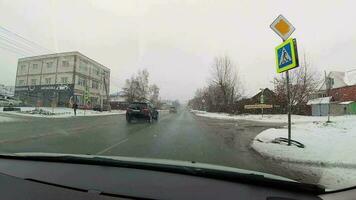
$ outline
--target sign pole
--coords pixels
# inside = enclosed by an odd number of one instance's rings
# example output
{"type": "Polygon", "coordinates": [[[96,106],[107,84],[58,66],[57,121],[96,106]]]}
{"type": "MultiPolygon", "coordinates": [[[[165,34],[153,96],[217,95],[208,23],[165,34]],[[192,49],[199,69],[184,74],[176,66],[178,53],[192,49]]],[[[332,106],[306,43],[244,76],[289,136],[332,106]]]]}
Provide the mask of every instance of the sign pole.
{"type": "MultiPolygon", "coordinates": [[[[289,70],[287,70],[286,73],[286,82],[287,86],[286,84],[287,94],[287,107],[288,123],[288,146],[292,145],[291,144],[291,106],[290,97],[289,76],[289,70]]],[[[283,42],[285,42],[285,39],[282,39],[283,42]]]]}
{"type": "Polygon", "coordinates": [[[291,144],[291,110],[290,95],[289,78],[289,71],[290,70],[286,71],[286,75],[287,91],[287,102],[288,118],[288,146],[292,145],[291,144]]]}
{"type": "Polygon", "coordinates": [[[288,39],[295,29],[293,25],[283,16],[279,15],[273,22],[269,27],[278,34],[282,39],[282,44],[276,47],[276,51],[277,71],[279,73],[286,72],[287,105],[288,121],[288,146],[292,145],[291,144],[291,105],[290,93],[289,74],[289,70],[299,66],[297,47],[296,40],[292,38],[288,39]]]}

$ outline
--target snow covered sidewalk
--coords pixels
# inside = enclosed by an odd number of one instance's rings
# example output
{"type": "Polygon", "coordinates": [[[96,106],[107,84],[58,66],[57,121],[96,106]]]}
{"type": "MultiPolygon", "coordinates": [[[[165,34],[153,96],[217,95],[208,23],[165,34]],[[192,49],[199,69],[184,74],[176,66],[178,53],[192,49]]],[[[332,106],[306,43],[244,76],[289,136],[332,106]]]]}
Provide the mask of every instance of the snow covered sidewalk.
{"type": "MultiPolygon", "coordinates": [[[[57,118],[61,118],[74,117],[74,113],[72,108],[66,108],[58,107],[53,109],[49,107],[41,107],[37,108],[33,107],[21,107],[21,112],[17,111],[8,111],[5,113],[10,114],[24,116],[36,117],[57,118]]],[[[88,110],[84,110],[78,109],[77,112],[77,116],[97,116],[110,115],[114,115],[125,114],[126,111],[122,110],[112,110],[111,112],[107,111],[100,112],[98,111],[88,110]]],[[[3,112],[1,107],[0,112],[3,112]]]]}
{"type": "Polygon", "coordinates": [[[268,129],[257,135],[251,145],[253,149],[260,153],[262,156],[286,163],[291,167],[304,166],[305,171],[313,169],[322,174],[320,182],[322,185],[326,185],[332,188],[344,186],[356,185],[356,180],[352,177],[356,177],[356,116],[341,116],[337,117],[331,117],[332,123],[325,123],[326,118],[324,116],[324,122],[320,121],[311,121],[307,123],[297,123],[292,126],[292,139],[304,144],[306,148],[299,148],[295,146],[288,146],[285,144],[272,143],[274,139],[280,137],[287,137],[288,132],[287,128],[277,129],[268,129]]]}
{"type": "Polygon", "coordinates": [[[253,148],[262,154],[268,155],[268,156],[289,161],[301,161],[337,165],[345,165],[352,164],[356,166],[356,156],[354,156],[356,152],[356,116],[346,116],[342,118],[339,117],[335,119],[331,123],[321,122],[312,122],[292,125],[292,139],[300,142],[305,145],[305,148],[299,148],[295,146],[289,146],[273,143],[272,142],[275,138],[282,137],[287,137],[288,133],[287,128],[277,129],[268,129],[259,134],[255,139],[252,145],[253,148]]]}

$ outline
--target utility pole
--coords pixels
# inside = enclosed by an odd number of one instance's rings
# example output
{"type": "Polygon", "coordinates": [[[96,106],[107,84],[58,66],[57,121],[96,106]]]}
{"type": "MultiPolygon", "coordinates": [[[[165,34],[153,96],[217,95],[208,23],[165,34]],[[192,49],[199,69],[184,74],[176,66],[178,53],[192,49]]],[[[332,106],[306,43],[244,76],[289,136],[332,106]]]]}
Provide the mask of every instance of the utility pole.
{"type": "Polygon", "coordinates": [[[106,83],[105,74],[105,70],[103,73],[104,77],[103,75],[103,81],[106,94],[107,98],[107,102],[109,111],[111,111],[110,103],[109,98],[109,94],[106,83]]]}
{"type": "MultiPolygon", "coordinates": [[[[331,84],[330,77],[327,76],[326,74],[327,74],[325,70],[324,72],[325,78],[325,82],[327,97],[328,99],[330,96],[330,92],[331,84]]],[[[330,97],[328,104],[328,116],[327,123],[331,122],[330,121],[330,113],[331,99],[330,97]]]]}
{"type": "MultiPolygon", "coordinates": [[[[261,92],[260,99],[260,104],[264,104],[264,91],[265,89],[264,88],[260,88],[261,92]]],[[[262,105],[261,110],[262,117],[263,119],[264,110],[262,105]]]]}

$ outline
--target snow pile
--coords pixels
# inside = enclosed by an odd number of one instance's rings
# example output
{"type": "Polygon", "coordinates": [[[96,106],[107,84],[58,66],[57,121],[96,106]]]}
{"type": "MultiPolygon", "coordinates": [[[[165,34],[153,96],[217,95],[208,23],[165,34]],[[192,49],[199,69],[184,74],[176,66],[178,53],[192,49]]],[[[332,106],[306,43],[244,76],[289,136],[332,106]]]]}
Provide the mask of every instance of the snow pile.
{"type": "Polygon", "coordinates": [[[317,167],[322,174],[320,184],[325,185],[331,188],[349,187],[356,184],[356,180],[352,177],[356,177],[356,158],[355,154],[356,150],[356,125],[355,127],[356,116],[341,116],[336,118],[332,118],[333,122],[329,123],[319,121],[319,122],[300,123],[292,126],[292,139],[304,144],[306,148],[299,148],[295,146],[290,146],[272,143],[275,138],[282,137],[287,137],[288,133],[287,128],[279,129],[268,129],[259,134],[252,143],[252,148],[264,156],[278,160],[289,164],[302,165],[312,167],[317,167]]]}
{"type": "MultiPolygon", "coordinates": [[[[215,113],[207,112],[203,111],[191,110],[191,112],[198,116],[206,117],[210,118],[228,120],[248,120],[264,122],[285,123],[287,123],[287,114],[272,114],[264,115],[248,114],[236,115],[225,113],[215,113]]],[[[325,121],[328,117],[312,116],[292,115],[292,123],[303,123],[325,121]]],[[[342,118],[342,116],[334,116],[336,117],[331,117],[334,118],[342,118]]]]}
{"type": "MultiPolygon", "coordinates": [[[[36,108],[34,107],[21,107],[21,111],[20,112],[16,111],[5,112],[9,114],[36,117],[62,118],[70,117],[74,116],[74,112],[72,108],[56,107],[57,108],[43,107],[36,108]]],[[[112,110],[111,112],[107,111],[99,112],[100,111],[86,110],[78,109],[77,112],[77,116],[93,116],[112,115],[125,114],[126,111],[122,110],[112,110]]]]}

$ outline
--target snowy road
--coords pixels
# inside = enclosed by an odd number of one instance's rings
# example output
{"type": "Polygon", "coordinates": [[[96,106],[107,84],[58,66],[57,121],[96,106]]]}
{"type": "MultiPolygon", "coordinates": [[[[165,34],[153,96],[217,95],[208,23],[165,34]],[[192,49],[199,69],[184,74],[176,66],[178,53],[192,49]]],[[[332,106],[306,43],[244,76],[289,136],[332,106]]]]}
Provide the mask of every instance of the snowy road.
{"type": "Polygon", "coordinates": [[[206,118],[195,115],[187,111],[182,111],[176,114],[162,114],[158,123],[151,124],[143,123],[127,124],[124,115],[99,116],[68,118],[44,118],[15,116],[19,121],[2,123],[0,131],[0,152],[37,152],[60,153],[88,154],[111,155],[169,159],[201,162],[234,167],[271,173],[314,183],[318,183],[319,177],[280,167],[275,161],[265,159],[251,149],[250,144],[257,134],[267,129],[280,126],[280,124],[272,123],[255,122],[243,120],[236,121],[206,118]]]}

